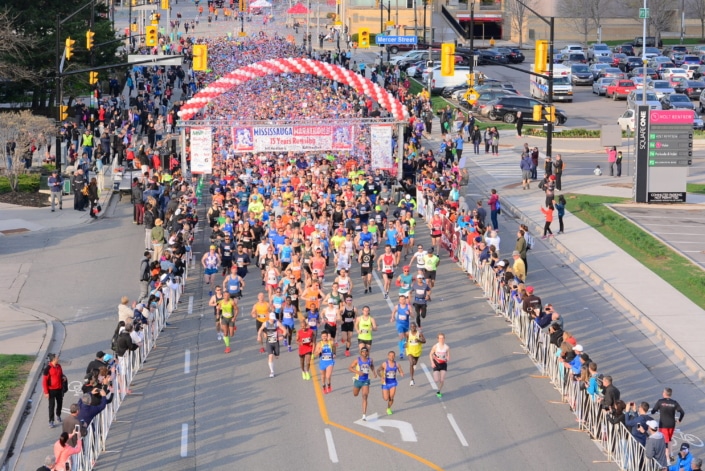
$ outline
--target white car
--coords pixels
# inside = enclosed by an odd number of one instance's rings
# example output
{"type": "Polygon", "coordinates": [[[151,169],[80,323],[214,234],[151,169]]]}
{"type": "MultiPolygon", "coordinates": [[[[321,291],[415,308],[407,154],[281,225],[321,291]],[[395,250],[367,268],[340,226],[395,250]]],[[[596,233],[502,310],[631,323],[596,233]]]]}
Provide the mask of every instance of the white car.
{"type": "Polygon", "coordinates": [[[561,50],[560,51],[561,54],[566,55],[570,54],[572,52],[584,52],[582,45],[574,44],[569,44],[561,50]]]}
{"type": "Polygon", "coordinates": [[[688,64],[683,67],[686,71],[689,80],[693,80],[693,76],[695,72],[699,69],[700,65],[692,64],[688,64]]]}
{"type": "Polygon", "coordinates": [[[689,77],[686,70],[682,68],[665,68],[661,74],[662,80],[666,80],[670,81],[675,77],[682,77],[686,79],[689,77]]]}
{"type": "MultiPolygon", "coordinates": [[[[407,68],[406,74],[412,77],[416,77],[418,70],[416,65],[412,65],[407,68]]],[[[440,65],[440,61],[434,61],[434,67],[440,65]]],[[[425,63],[421,66],[425,69],[428,68],[425,63]]],[[[425,81],[427,80],[427,77],[423,77],[424,82],[425,81]]],[[[422,75],[423,76],[423,72],[422,75]]]]}
{"type": "Polygon", "coordinates": [[[397,65],[401,61],[407,61],[422,60],[428,57],[428,52],[423,50],[410,50],[403,54],[392,57],[390,61],[391,65],[397,65]]]}
{"type": "Polygon", "coordinates": [[[620,125],[622,131],[629,131],[633,132],[635,129],[635,110],[631,109],[627,109],[623,114],[618,120],[618,124],[620,125]]]}
{"type": "Polygon", "coordinates": [[[671,94],[675,93],[675,89],[672,88],[670,84],[667,80],[653,80],[648,88],[647,87],[647,92],[651,92],[656,94],[657,98],[660,100],[664,95],[671,94]]]}
{"type": "MultiPolygon", "coordinates": [[[[633,110],[637,107],[642,105],[643,101],[643,90],[634,90],[629,93],[627,100],[627,108],[633,110]]],[[[657,97],[656,94],[651,91],[647,90],[646,95],[646,104],[650,109],[657,110],[663,109],[661,103],[657,97]]]]}
{"type": "Polygon", "coordinates": [[[589,46],[587,53],[588,60],[593,60],[597,57],[612,57],[612,52],[609,47],[605,44],[600,43],[596,43],[589,46]]]}

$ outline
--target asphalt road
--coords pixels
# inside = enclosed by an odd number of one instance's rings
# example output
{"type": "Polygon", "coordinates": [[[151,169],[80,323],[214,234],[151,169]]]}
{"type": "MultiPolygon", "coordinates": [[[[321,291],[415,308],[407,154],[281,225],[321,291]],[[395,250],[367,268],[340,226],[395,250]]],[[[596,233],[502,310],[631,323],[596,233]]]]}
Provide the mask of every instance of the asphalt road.
{"type": "MultiPolygon", "coordinates": [[[[252,318],[239,321],[232,354],[224,355],[222,342],[217,342],[206,294],[195,277],[189,281],[186,296],[194,296],[193,312],[188,314],[185,302],[173,317],[173,328],[165,331],[145,370],[137,376],[132,395],[119,411],[119,422],[112,426],[105,453],[99,461],[100,469],[222,469],[234,465],[242,469],[260,469],[307,463],[320,470],[338,467],[374,469],[499,469],[523,462],[526,469],[547,469],[560,466],[575,469],[614,469],[610,464],[592,464],[604,458],[582,433],[563,431],[575,423],[567,407],[549,402],[560,399],[547,381],[533,377],[538,372],[521,350],[504,321],[494,317],[480,293],[457,267],[445,260],[439,268],[439,283],[423,330],[429,339],[426,354],[438,332],[445,332],[453,357],[442,401],[436,398],[423,366],[416,370],[416,387],[409,386],[408,375],[400,380],[393,415],[387,418],[378,382],[372,382],[368,415],[378,414],[379,420],[367,423],[378,431],[360,424],[361,398],[352,398],[350,374],[345,370],[355,357],[338,356],[333,379],[333,393],[324,396],[318,392],[318,381],[302,381],[296,353],[283,352],[275,364],[276,378],[269,378],[266,357],[258,352],[252,318]]],[[[372,357],[379,364],[397,344],[395,328],[388,321],[391,309],[378,288],[372,295],[363,295],[355,287],[356,306],[368,304],[380,327],[374,338],[372,357]]],[[[248,313],[260,287],[257,269],[245,278],[250,284],[242,301],[243,312],[248,313]]],[[[429,243],[424,228],[422,242],[429,243]]],[[[421,361],[428,367],[427,355],[421,361]]]]}
{"type": "Polygon", "coordinates": [[[690,208],[686,209],[672,208],[632,208],[617,204],[614,209],[649,232],[660,238],[687,256],[698,266],[705,268],[705,249],[702,237],[705,232],[705,209],[698,209],[690,208]]]}

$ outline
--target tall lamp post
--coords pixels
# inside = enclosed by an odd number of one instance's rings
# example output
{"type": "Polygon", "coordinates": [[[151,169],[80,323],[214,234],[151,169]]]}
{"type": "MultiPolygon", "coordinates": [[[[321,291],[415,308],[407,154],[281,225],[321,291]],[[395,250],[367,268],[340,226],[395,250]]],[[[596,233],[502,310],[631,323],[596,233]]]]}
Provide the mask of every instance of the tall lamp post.
{"type": "Polygon", "coordinates": [[[422,0],[423,4],[423,35],[422,42],[426,44],[426,12],[428,4],[428,0],[422,0]]]}
{"type": "MultiPolygon", "coordinates": [[[[531,12],[538,18],[544,22],[549,26],[549,46],[548,69],[548,92],[547,103],[551,108],[553,105],[553,92],[554,78],[553,73],[554,67],[554,49],[555,21],[554,17],[547,18],[539,14],[533,9],[521,0],[515,0],[531,12]]],[[[552,152],[552,136],[554,123],[549,120],[546,126],[547,139],[546,146],[546,155],[551,158],[552,152]]]]}

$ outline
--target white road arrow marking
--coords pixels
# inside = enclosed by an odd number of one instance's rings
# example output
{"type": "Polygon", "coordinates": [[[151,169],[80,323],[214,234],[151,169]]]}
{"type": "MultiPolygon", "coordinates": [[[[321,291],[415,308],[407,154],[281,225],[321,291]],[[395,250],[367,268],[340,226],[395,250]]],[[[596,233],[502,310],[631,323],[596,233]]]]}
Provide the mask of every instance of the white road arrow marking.
{"type": "Polygon", "coordinates": [[[402,440],[406,442],[417,442],[417,438],[414,431],[412,424],[404,421],[385,419],[379,419],[377,413],[371,414],[373,415],[368,416],[366,422],[361,419],[354,422],[355,424],[384,433],[384,427],[390,427],[398,429],[401,435],[402,440]]]}

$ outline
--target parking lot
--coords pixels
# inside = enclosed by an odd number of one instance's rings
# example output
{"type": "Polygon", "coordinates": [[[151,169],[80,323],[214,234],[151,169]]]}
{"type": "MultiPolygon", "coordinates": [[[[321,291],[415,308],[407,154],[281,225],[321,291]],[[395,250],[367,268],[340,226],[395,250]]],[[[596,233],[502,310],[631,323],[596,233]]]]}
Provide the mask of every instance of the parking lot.
{"type": "Polygon", "coordinates": [[[651,233],[657,236],[681,252],[701,268],[705,268],[705,243],[702,238],[705,233],[705,208],[695,208],[689,205],[689,209],[680,209],[676,207],[630,207],[626,205],[616,205],[612,207],[621,214],[651,233]]]}

